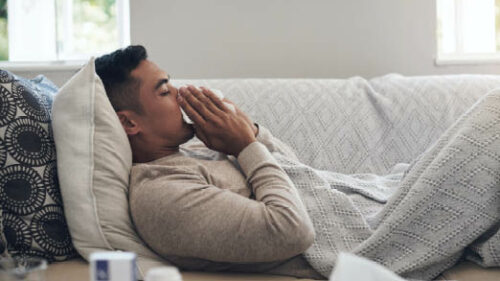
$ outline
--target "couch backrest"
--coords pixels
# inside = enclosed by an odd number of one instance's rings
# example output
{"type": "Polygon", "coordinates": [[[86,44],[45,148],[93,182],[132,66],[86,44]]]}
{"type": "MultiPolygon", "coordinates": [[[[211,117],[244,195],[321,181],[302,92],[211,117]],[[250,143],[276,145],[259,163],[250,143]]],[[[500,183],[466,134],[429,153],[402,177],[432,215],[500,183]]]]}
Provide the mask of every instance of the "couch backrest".
{"type": "Polygon", "coordinates": [[[500,86],[500,76],[484,75],[460,75],[405,77],[396,73],[368,80],[358,77],[347,79],[234,79],[212,80],[174,80],[175,85],[191,84],[219,89],[223,92],[255,121],[269,128],[273,134],[293,147],[303,162],[316,168],[345,173],[360,173],[371,172],[384,175],[395,164],[399,162],[409,163],[437,140],[442,133],[482,96],[492,89],[500,86]]]}

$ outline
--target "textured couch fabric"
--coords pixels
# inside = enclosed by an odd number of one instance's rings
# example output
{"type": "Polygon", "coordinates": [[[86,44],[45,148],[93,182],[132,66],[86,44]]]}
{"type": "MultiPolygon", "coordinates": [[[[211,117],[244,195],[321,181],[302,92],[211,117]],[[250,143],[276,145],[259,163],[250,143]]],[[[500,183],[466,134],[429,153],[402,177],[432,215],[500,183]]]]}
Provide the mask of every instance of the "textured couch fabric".
{"type": "Polygon", "coordinates": [[[465,75],[416,77],[405,77],[394,73],[367,81],[360,77],[340,80],[332,79],[252,79],[216,80],[192,80],[172,81],[176,85],[190,84],[203,85],[219,89],[224,92],[226,97],[234,102],[256,122],[264,124],[271,132],[293,148],[301,161],[315,168],[344,173],[368,173],[385,174],[397,162],[409,163],[427,148],[463,113],[476,101],[490,90],[500,86],[500,76],[465,75]]]}
{"type": "MultiPolygon", "coordinates": [[[[276,136],[291,146],[303,162],[315,168],[344,173],[368,173],[385,174],[396,163],[409,163],[427,148],[464,112],[477,100],[491,90],[500,86],[500,76],[468,75],[405,77],[397,73],[368,80],[358,77],[347,79],[237,79],[211,80],[178,80],[172,82],[177,86],[188,84],[217,88],[224,92],[226,97],[234,102],[256,122],[263,124],[276,136]]],[[[485,270],[469,262],[464,262],[444,273],[442,277],[457,280],[500,280],[500,270],[497,268],[485,270]]],[[[85,264],[78,260],[52,265],[49,270],[49,280],[63,280],[58,278],[69,271],[84,272],[85,264]]],[[[228,274],[184,273],[184,280],[223,280],[228,274]]],[[[252,275],[241,275],[230,280],[258,280],[252,275]]],[[[274,276],[278,280],[296,280],[296,278],[274,276]]]]}

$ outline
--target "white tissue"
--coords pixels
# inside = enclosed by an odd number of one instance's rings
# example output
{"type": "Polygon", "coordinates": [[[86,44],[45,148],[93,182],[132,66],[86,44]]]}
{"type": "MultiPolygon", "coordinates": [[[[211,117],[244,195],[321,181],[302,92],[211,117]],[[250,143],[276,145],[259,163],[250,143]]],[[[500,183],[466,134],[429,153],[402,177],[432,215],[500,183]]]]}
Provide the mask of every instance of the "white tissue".
{"type": "Polygon", "coordinates": [[[341,252],[338,257],[335,267],[330,276],[329,281],[350,281],[354,280],[367,281],[403,281],[405,280],[385,267],[373,261],[349,253],[341,252]]]}
{"type": "Polygon", "coordinates": [[[182,281],[182,277],[179,271],[176,267],[172,266],[163,266],[161,267],[156,267],[149,270],[146,275],[145,280],[146,281],[182,281]]]}
{"type": "MultiPolygon", "coordinates": [[[[182,115],[184,121],[189,124],[193,124],[194,123],[188,116],[181,107],[181,111],[182,115]]],[[[210,89],[218,98],[222,100],[224,97],[223,93],[220,90],[216,89],[210,89]]],[[[233,105],[229,103],[225,102],[223,102],[225,106],[229,108],[231,111],[235,112],[235,109],[233,105]]]]}

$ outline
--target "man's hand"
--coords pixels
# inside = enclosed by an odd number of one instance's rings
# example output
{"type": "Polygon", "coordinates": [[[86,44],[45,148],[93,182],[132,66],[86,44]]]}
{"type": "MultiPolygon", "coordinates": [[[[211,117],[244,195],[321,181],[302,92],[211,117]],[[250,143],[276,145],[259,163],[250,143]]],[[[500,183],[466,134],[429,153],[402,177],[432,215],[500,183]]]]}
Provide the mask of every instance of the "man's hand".
{"type": "Polygon", "coordinates": [[[225,106],[221,100],[211,91],[202,87],[202,92],[191,85],[186,88],[182,86],[179,90],[178,102],[189,117],[194,123],[195,134],[208,148],[237,157],[242,150],[248,145],[256,140],[255,135],[255,129],[249,118],[235,106],[236,112],[233,112],[225,106]]]}
{"type": "Polygon", "coordinates": [[[259,130],[255,123],[253,123],[249,117],[242,111],[231,101],[225,98],[224,97],[223,101],[229,103],[233,105],[235,109],[237,114],[242,116],[246,121],[252,128],[254,132],[254,136],[257,136],[259,130]]]}

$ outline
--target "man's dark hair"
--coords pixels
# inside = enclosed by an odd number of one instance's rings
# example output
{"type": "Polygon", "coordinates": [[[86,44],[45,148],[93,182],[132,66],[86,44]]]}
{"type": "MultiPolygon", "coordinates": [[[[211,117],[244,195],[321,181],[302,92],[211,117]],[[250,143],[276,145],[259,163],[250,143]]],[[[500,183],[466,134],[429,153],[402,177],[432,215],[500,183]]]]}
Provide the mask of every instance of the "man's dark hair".
{"type": "Polygon", "coordinates": [[[138,66],[141,61],[147,59],[147,51],[142,45],[132,45],[123,49],[119,49],[111,53],[99,57],[95,59],[95,66],[96,72],[103,82],[107,95],[115,111],[126,110],[131,110],[139,114],[143,113],[142,107],[139,98],[139,94],[140,80],[131,76],[131,72],[138,66]]]}

